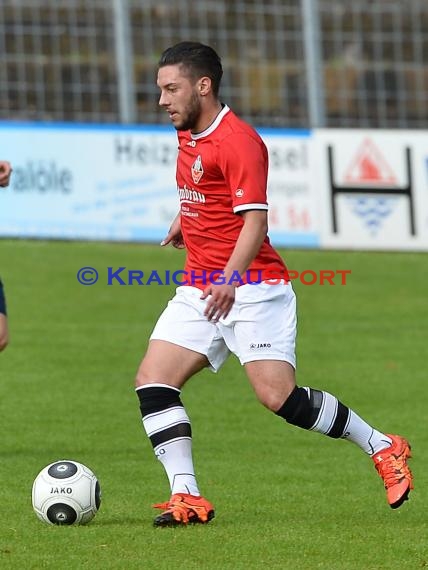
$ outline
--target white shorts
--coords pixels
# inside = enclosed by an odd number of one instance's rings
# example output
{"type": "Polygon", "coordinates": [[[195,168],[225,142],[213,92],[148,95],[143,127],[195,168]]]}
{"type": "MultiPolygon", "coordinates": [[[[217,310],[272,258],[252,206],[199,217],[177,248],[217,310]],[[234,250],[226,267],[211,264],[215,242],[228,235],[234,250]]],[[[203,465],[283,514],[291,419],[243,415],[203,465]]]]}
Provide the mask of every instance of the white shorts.
{"type": "Polygon", "coordinates": [[[277,360],[289,362],[292,366],[296,367],[295,349],[296,327],[296,299],[291,283],[271,285],[264,283],[248,284],[237,288],[234,304],[228,316],[216,323],[208,321],[204,313],[207,300],[201,300],[202,290],[191,286],[181,286],[176,289],[176,294],[161,314],[150,338],[170,342],[205,355],[209,361],[211,370],[217,372],[231,352],[235,354],[242,364],[259,360],[277,360]]]}

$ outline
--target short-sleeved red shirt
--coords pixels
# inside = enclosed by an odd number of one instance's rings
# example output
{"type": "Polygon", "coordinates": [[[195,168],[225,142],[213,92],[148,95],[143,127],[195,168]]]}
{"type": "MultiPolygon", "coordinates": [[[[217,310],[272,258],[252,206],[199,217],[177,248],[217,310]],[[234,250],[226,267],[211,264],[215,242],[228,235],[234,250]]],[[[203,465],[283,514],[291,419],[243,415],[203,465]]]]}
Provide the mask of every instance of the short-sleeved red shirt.
{"type": "MultiPolygon", "coordinates": [[[[192,271],[196,273],[222,271],[230,258],[243,225],[243,219],[238,213],[248,210],[268,210],[267,195],[268,153],[265,145],[254,129],[235,115],[228,107],[224,106],[214,122],[203,133],[193,134],[189,131],[178,131],[179,148],[176,177],[181,209],[181,228],[187,251],[185,270],[189,276],[192,271]]],[[[249,268],[250,272],[242,275],[242,281],[246,282],[249,275],[268,277],[276,274],[288,277],[285,265],[267,237],[249,268]]],[[[195,282],[195,286],[203,288],[207,285],[195,282]]]]}

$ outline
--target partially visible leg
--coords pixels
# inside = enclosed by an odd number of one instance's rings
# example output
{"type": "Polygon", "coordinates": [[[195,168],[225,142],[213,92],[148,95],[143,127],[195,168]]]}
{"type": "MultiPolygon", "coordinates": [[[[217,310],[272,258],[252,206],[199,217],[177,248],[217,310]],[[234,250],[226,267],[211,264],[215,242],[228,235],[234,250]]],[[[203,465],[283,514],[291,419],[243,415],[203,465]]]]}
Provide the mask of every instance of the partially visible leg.
{"type": "Polygon", "coordinates": [[[305,429],[319,432],[334,438],[346,438],[360,446],[367,454],[371,455],[391,445],[391,439],[370,426],[353,411],[327,392],[305,387],[297,387],[295,381],[295,372],[293,367],[287,362],[265,360],[249,362],[245,366],[246,372],[259,400],[269,409],[292,424],[305,429]]]}
{"type": "Polygon", "coordinates": [[[412,486],[412,476],[406,462],[410,454],[410,447],[402,437],[386,435],[373,428],[353,411],[327,392],[305,387],[296,386],[294,368],[287,362],[264,360],[245,363],[246,372],[259,400],[269,409],[291,424],[305,429],[319,432],[333,438],[344,438],[356,443],[364,452],[373,457],[377,470],[383,479],[391,508],[397,508],[405,501],[412,486]]]}
{"type": "Polygon", "coordinates": [[[2,282],[0,279],[0,352],[5,349],[8,344],[9,340],[8,328],[6,306],[6,301],[2,282]]]}
{"type": "Polygon", "coordinates": [[[213,506],[200,496],[194,470],[192,455],[192,435],[190,421],[180,399],[180,389],[189,378],[208,365],[208,361],[204,355],[168,342],[159,340],[151,340],[147,352],[140,365],[136,379],[136,389],[140,402],[140,408],[144,427],[150,439],[156,455],[163,465],[169,480],[171,491],[171,501],[156,506],[165,511],[155,519],[155,524],[159,526],[191,522],[207,522],[214,515],[213,506]]]}
{"type": "Polygon", "coordinates": [[[179,493],[186,493],[196,495],[200,494],[196,481],[193,465],[192,454],[191,423],[180,398],[180,389],[189,378],[203,368],[209,364],[203,355],[168,342],[157,340],[152,340],[138,370],[136,380],[136,391],[140,401],[140,408],[144,427],[151,442],[156,455],[163,465],[169,479],[172,494],[179,493]]]}

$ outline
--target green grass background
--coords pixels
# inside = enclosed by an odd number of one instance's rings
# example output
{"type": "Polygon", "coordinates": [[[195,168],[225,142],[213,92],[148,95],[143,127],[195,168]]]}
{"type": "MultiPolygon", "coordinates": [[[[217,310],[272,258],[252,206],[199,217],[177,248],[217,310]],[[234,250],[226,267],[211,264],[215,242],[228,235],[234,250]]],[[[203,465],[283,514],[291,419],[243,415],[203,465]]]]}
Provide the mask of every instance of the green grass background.
{"type": "Polygon", "coordinates": [[[428,254],[297,251],[281,252],[292,270],[352,269],[346,286],[307,286],[294,282],[298,298],[298,383],[329,390],[382,431],[404,434],[411,440],[416,488],[408,502],[395,512],[388,507],[382,485],[369,458],[351,443],[334,440],[287,425],[258,404],[237,361],[232,357],[217,376],[204,371],[187,384],[182,397],[193,423],[195,463],[202,492],[216,505],[216,518],[207,526],[167,529],[153,529],[151,504],[169,498],[167,479],[142,430],[133,379],[154,322],[173,292],[173,286],[106,286],[106,267],[148,270],[181,269],[184,256],[175,250],[143,245],[2,240],[0,244],[0,267],[8,302],[11,345],[0,356],[0,568],[135,569],[242,569],[339,570],[418,569],[428,566],[427,475],[428,424],[427,403],[428,301],[428,254]],[[100,512],[87,527],[51,527],[38,521],[31,508],[31,485],[40,468],[60,458],[77,459],[92,468],[100,480],[103,495],[100,512]],[[81,266],[93,266],[100,271],[100,281],[92,286],[81,286],[75,276],[81,266]]]}

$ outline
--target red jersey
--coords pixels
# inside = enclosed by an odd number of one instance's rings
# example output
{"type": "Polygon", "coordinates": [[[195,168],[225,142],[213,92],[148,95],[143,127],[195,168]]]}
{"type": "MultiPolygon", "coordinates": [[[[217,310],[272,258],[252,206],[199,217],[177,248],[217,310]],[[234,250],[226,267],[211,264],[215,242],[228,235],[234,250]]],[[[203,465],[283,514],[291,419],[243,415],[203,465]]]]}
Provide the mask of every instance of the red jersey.
{"type": "MultiPolygon", "coordinates": [[[[179,144],[176,176],[181,208],[181,229],[187,252],[185,267],[188,276],[223,271],[232,253],[244,222],[239,213],[248,210],[267,210],[267,191],[268,157],[266,146],[254,129],[235,115],[228,107],[224,106],[214,122],[203,133],[193,134],[189,131],[177,131],[179,144]]],[[[274,275],[288,278],[285,265],[266,237],[257,255],[242,278],[242,282],[251,281],[261,275],[266,279],[274,275]]],[[[189,283],[203,289],[209,282],[195,282],[189,283]]]]}

